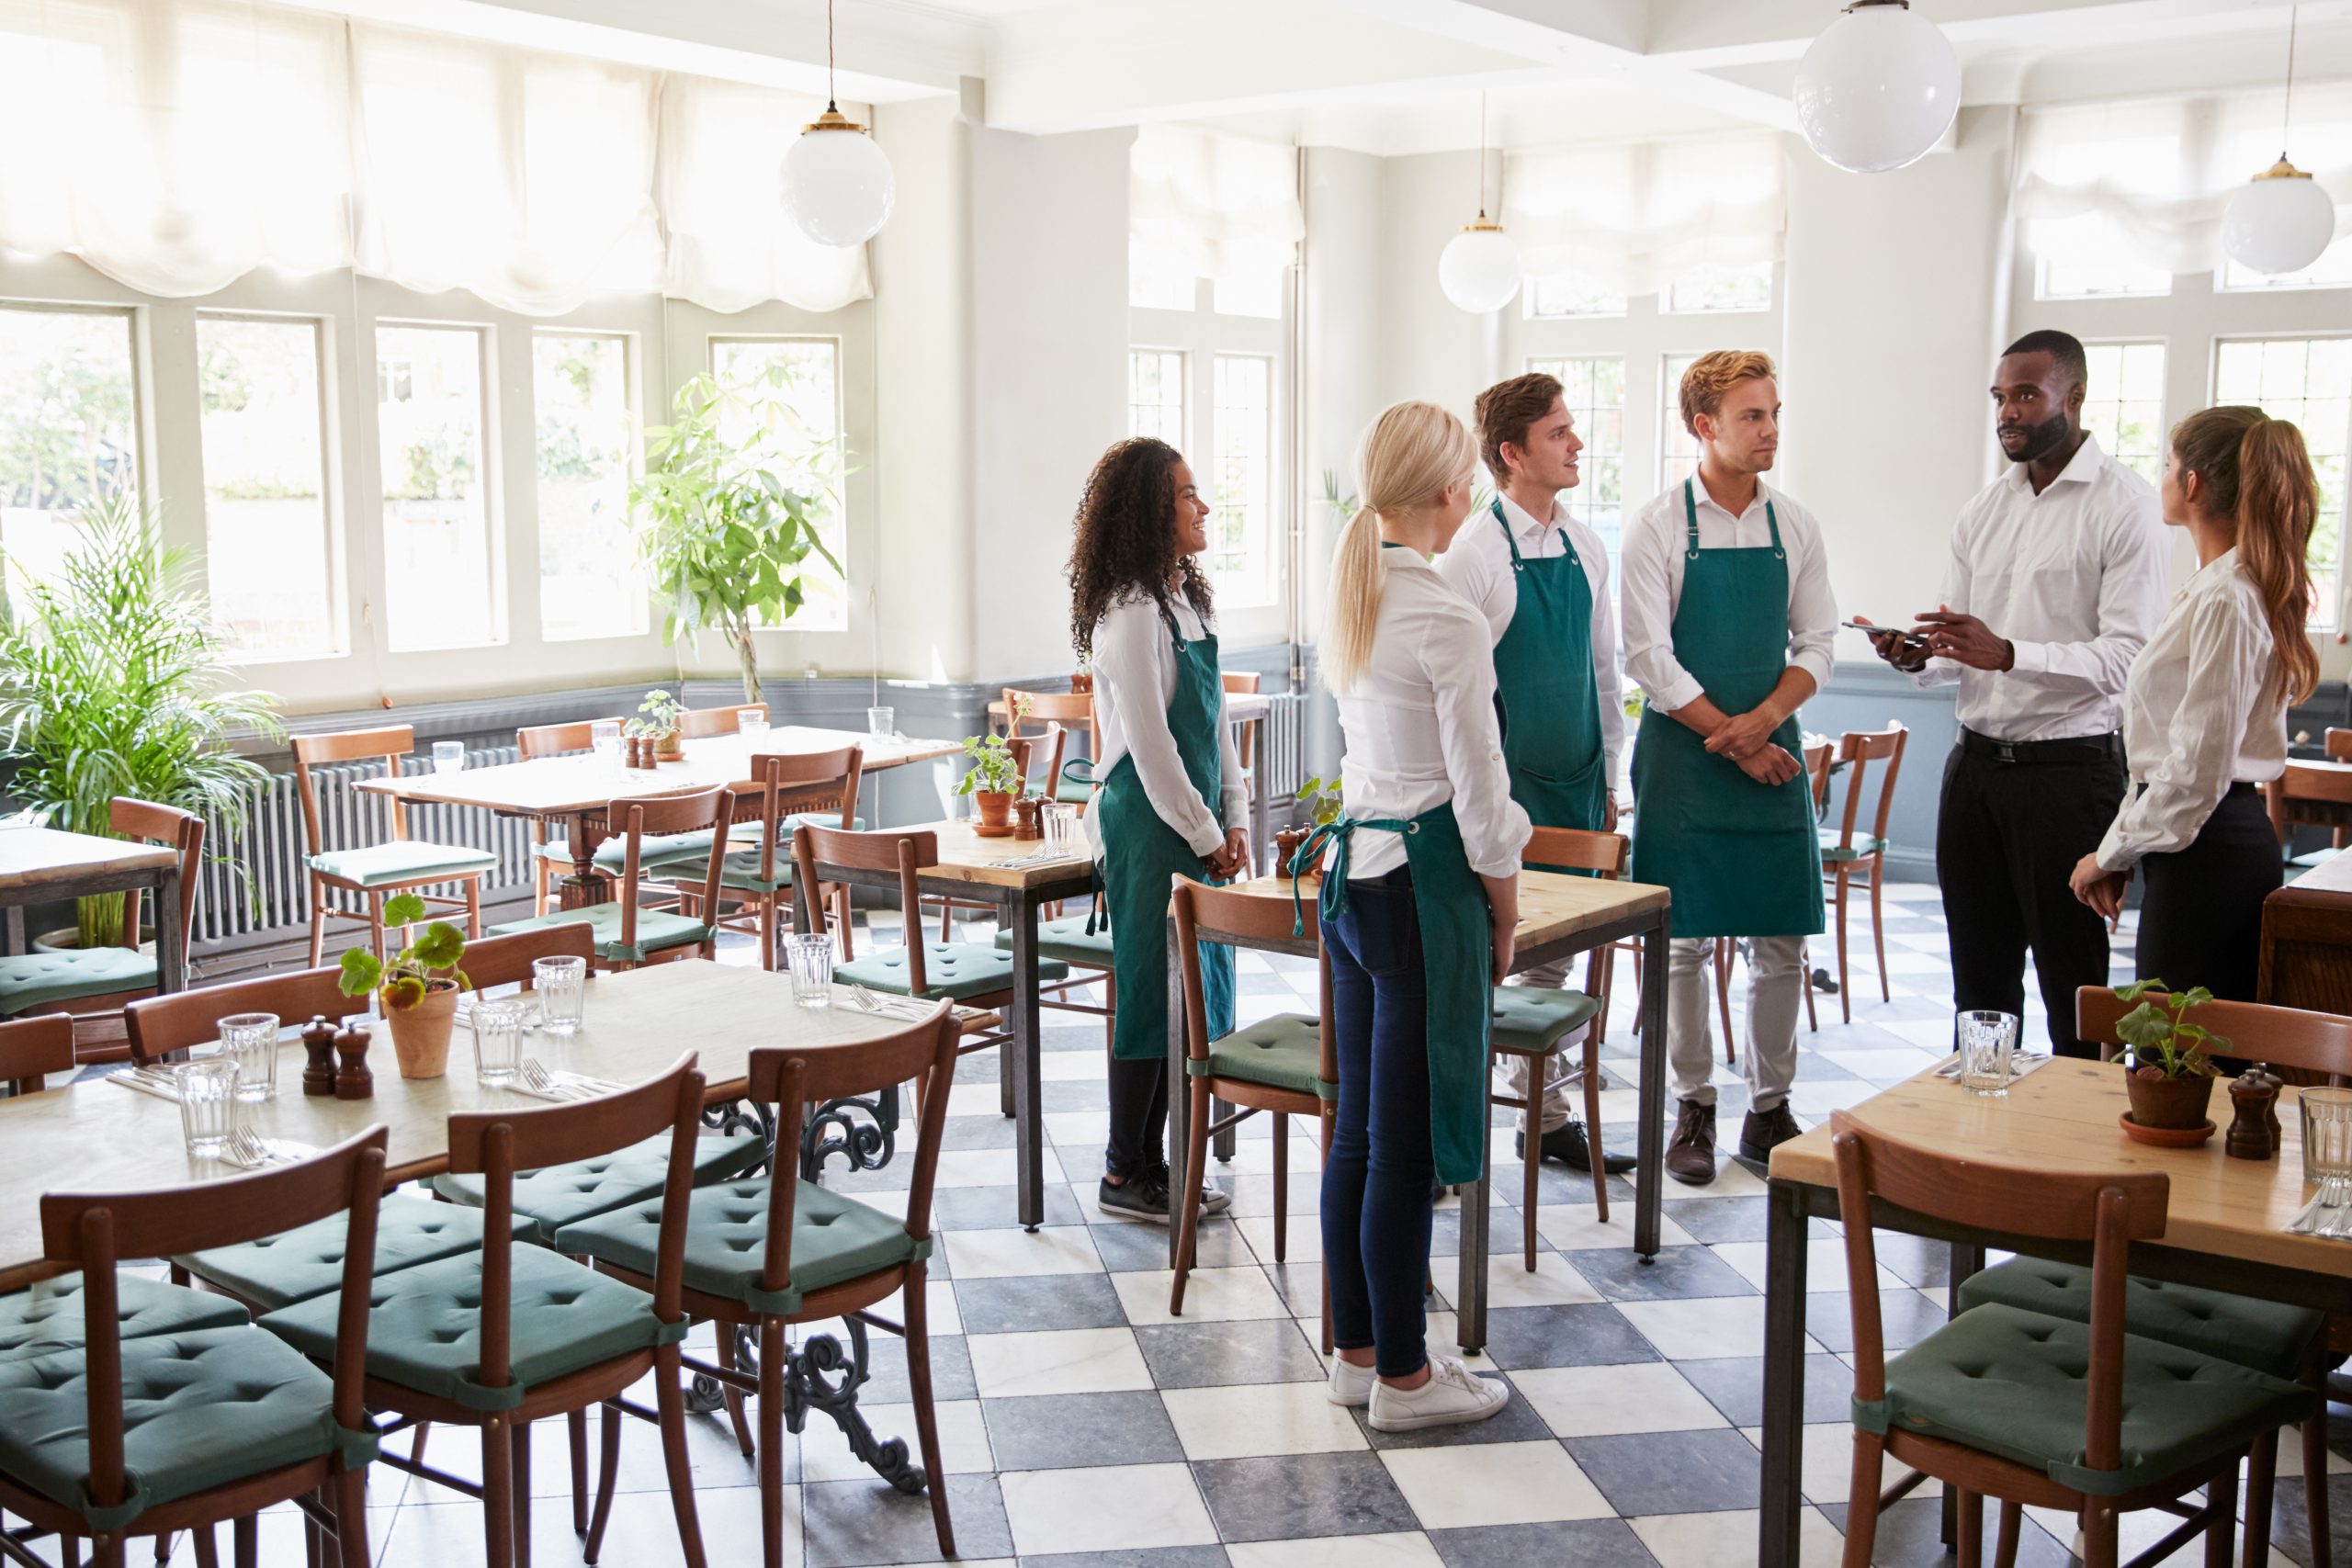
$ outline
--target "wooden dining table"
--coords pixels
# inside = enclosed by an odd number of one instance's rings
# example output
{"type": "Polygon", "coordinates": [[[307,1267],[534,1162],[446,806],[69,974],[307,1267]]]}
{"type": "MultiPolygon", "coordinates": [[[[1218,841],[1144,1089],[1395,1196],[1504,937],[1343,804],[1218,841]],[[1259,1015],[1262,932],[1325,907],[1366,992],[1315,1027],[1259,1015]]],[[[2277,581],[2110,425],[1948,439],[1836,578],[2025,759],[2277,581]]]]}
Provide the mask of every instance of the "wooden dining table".
{"type": "Polygon", "coordinates": [[[152,914],[156,931],[158,990],[170,993],[185,987],[187,934],[182,928],[181,866],[176,849],[29,825],[0,826],[0,907],[6,909],[10,947],[17,953],[27,952],[22,910],[27,906],[117,891],[153,889],[152,914]]]}
{"type": "MultiPolygon", "coordinates": [[[[2171,1180],[2166,1229],[2160,1239],[2130,1247],[2131,1274],[2336,1312],[2352,1311],[2352,1242],[2290,1234],[2284,1228],[2310,1196],[2301,1176],[2299,1118],[2290,1085],[2278,1106],[2285,1140],[2278,1156],[2266,1162],[2229,1158],[2219,1135],[2190,1150],[2156,1148],[2130,1139],[2118,1124],[2128,1101],[2120,1070],[2114,1066],[2061,1057],[2045,1062],[1996,1098],[1973,1094],[1929,1070],[1860,1103],[1850,1113],[1875,1130],[1940,1151],[2018,1168],[2017,1203],[2031,1204],[2033,1177],[2041,1173],[2165,1173],[2171,1180]]],[[[1840,1219],[1827,1122],[1774,1149],[1770,1171],[1758,1561],[1762,1568],[1795,1568],[1801,1525],[1809,1224],[1813,1217],[1840,1219]]],[[[2087,1265],[2088,1248],[1995,1230],[1958,1226],[1876,1201],[1869,1221],[1874,1226],[1950,1243],[1953,1286],[1983,1268],[1987,1247],[2087,1265]]]]}
{"type": "MultiPolygon", "coordinates": [[[[1644,1263],[1653,1259],[1660,1246],[1667,1034],[1667,954],[1671,932],[1669,891],[1661,886],[1522,870],[1513,972],[1566,962],[1611,942],[1644,938],[1637,1113],[1639,1120],[1633,1247],[1644,1263]]],[[[1465,1351],[1479,1354],[1487,1339],[1490,1160],[1462,1203],[1455,1303],[1459,1343],[1465,1351]]],[[[1189,1119],[1183,988],[1171,981],[1169,998],[1170,1148],[1188,1148],[1189,1119]]],[[[1233,885],[1237,891],[1288,902],[1293,897],[1293,879],[1285,874],[1250,878],[1233,885]]],[[[1264,950],[1313,958],[1317,953],[1317,937],[1312,933],[1283,942],[1246,943],[1264,950]]],[[[1181,972],[1181,951],[1171,914],[1166,928],[1170,977],[1181,972]]],[[[1297,890],[1306,901],[1316,899],[1320,884],[1305,880],[1297,890]]],[[[1201,926],[1199,934],[1223,942],[1235,936],[1201,926]]],[[[1170,1268],[1176,1263],[1178,1235],[1170,1226],[1170,1268]]]]}

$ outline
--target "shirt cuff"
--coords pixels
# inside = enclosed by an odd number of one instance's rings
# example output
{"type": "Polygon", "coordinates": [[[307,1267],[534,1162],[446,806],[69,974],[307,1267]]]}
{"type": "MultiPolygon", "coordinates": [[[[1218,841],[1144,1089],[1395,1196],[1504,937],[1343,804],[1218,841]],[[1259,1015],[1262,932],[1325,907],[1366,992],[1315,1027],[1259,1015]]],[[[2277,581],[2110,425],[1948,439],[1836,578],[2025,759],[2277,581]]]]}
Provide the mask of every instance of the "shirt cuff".
{"type": "Polygon", "coordinates": [[[2009,644],[2013,651],[2013,664],[2011,672],[2034,674],[2046,672],[2049,666],[2047,645],[2035,642],[2018,641],[2012,639],[2009,644]]]}
{"type": "Polygon", "coordinates": [[[1828,652],[1808,648],[1795,656],[1790,662],[1790,667],[1803,671],[1813,678],[1816,694],[1825,690],[1833,671],[1833,661],[1828,652]]]}
{"type": "Polygon", "coordinates": [[[1669,681],[1663,689],[1651,694],[1651,705],[1666,713],[1675,712],[1697,701],[1705,694],[1703,685],[1686,671],[1677,670],[1676,674],[1679,678],[1669,681]]]}

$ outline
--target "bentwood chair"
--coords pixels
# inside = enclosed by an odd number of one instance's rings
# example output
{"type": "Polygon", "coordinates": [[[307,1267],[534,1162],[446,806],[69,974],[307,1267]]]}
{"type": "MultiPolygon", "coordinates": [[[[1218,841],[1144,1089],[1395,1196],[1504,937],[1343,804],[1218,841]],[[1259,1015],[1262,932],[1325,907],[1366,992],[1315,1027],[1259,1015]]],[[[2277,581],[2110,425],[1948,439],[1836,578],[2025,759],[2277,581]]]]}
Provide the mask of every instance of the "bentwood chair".
{"type": "MultiPolygon", "coordinates": [[[[1007,739],[1034,739],[1046,734],[1049,726],[1058,725],[1066,731],[1086,735],[1090,757],[1100,753],[1091,692],[1035,692],[1008,687],[1001,689],[1007,739]],[[1017,702],[1025,699],[1029,708],[1025,723],[1037,727],[1032,730],[1014,718],[1017,702]]],[[[1063,778],[1063,764],[1058,755],[1047,776],[1046,789],[1057,802],[1085,807],[1092,794],[1092,784],[1063,778]]]]}
{"type": "MultiPolygon", "coordinates": [[[[1181,1317],[1188,1277],[1193,1266],[1209,1138],[1261,1111],[1272,1116],[1274,1262],[1285,1261],[1289,1116],[1316,1117],[1326,1158],[1331,1145],[1338,1094],[1329,959],[1321,950],[1319,924],[1312,906],[1295,913],[1291,900],[1261,897],[1172,877],[1172,905],[1184,1005],[1189,1116],[1182,1165],[1170,1178],[1171,1219],[1180,1226],[1169,1311],[1181,1317]],[[1199,949],[1201,940],[1259,943],[1291,940],[1295,917],[1315,929],[1320,970],[1318,1015],[1277,1014],[1213,1041],[1208,1038],[1199,949]],[[1236,1107],[1231,1115],[1211,1124],[1212,1100],[1236,1107]]],[[[1322,1338],[1327,1354],[1332,1346],[1327,1295],[1322,1338]]]]}
{"type": "Polygon", "coordinates": [[[1848,769],[1843,815],[1838,829],[1819,830],[1825,876],[1834,886],[1833,906],[1842,1021],[1851,1022],[1851,989],[1849,978],[1847,916],[1849,883],[1862,879],[1869,889],[1872,934],[1883,1001],[1892,999],[1884,948],[1882,894],[1892,805],[1907,738],[1905,727],[1895,721],[1880,732],[1847,732],[1839,739],[1838,759],[1848,769]],[[1859,834],[1856,827],[1872,764],[1883,764],[1877,784],[1878,793],[1868,832],[1859,834]]]}
{"type": "MultiPolygon", "coordinates": [[[[594,743],[594,727],[599,723],[624,725],[626,720],[616,717],[517,728],[516,748],[524,761],[549,756],[590,751],[594,743]]],[[[535,913],[543,915],[551,912],[552,879],[574,863],[568,840],[550,836],[548,823],[543,817],[531,819],[535,913]]]]}
{"type": "MultiPolygon", "coordinates": [[[[730,786],[738,815],[755,807],[750,819],[734,824],[720,878],[720,900],[730,908],[707,916],[719,929],[749,931],[758,936],[763,969],[777,969],[782,933],[790,927],[793,878],[791,832],[801,818],[854,830],[862,768],[862,750],[854,746],[820,753],[756,755],[752,760],[754,776],[730,786]]],[[[653,857],[642,870],[650,880],[675,879],[685,912],[693,913],[707,843],[695,845],[689,834],[681,852],[653,857]]],[[[851,929],[848,886],[830,884],[817,890],[820,897],[830,902],[846,944],[851,929]]]]}
{"type": "MultiPolygon", "coordinates": [[[[141,949],[142,890],[125,892],[121,944],[114,946],[0,956],[0,1018],[48,1013],[108,1014],[121,1008],[134,996],[154,992],[161,979],[157,956],[141,949]]],[[[205,829],[202,818],[182,809],[119,796],[109,803],[109,827],[122,838],[175,848],[180,864],[179,923],[184,943],[193,918],[205,829]]]]}
{"type": "MultiPolygon", "coordinates": [[[[2292,1381],[2129,1330],[2126,1308],[2130,1245],[2164,1235],[2170,1179],[2160,1171],[2075,1174],[1981,1162],[1896,1140],[1842,1110],[1831,1119],[1849,1280],[1875,1278],[1871,1200],[1964,1228],[1996,1229],[2055,1244],[2089,1245],[2092,1259],[2086,1319],[2074,1320],[1994,1302],[1970,1306],[1894,1359],[1886,1358],[1878,1291],[1849,1292],[1855,1363],[1853,1465],[1844,1551],[1846,1568],[1869,1568],[1881,1508],[1917,1483],[1907,1478],[1881,1492],[1885,1457],[1941,1482],[1957,1501],[1960,1562],[1980,1562],[1984,1497],[2000,1499],[1996,1568],[2011,1568],[2024,1506],[2061,1509],[2082,1519],[2086,1568],[2116,1568],[2120,1513],[2156,1507],[2183,1517],[2167,1547],[2206,1532],[2208,1564],[2227,1564],[2235,1518],[2240,1463],[2275,1445],[2277,1428],[2310,1418],[2313,1396],[2292,1381]]],[[[2255,1517],[2267,1517],[2268,1496],[2255,1497],[2255,1517]]]]}
{"type": "MultiPolygon", "coordinates": [[[[1838,749],[1826,740],[1804,745],[1802,760],[1812,795],[1816,821],[1826,814],[1831,780],[1838,761],[1838,749]]],[[[1726,1064],[1736,1065],[1729,998],[1730,967],[1740,951],[1736,939],[1718,938],[1715,952],[1715,982],[1718,1008],[1724,1033],[1726,1064]]],[[[1801,949],[1800,960],[1804,976],[1804,995],[1809,1031],[1819,1032],[1809,944],[1801,949]]],[[[1883,799],[1878,838],[1884,840],[1884,802],[1891,797],[1891,778],[1883,799]]],[[[1841,992],[1845,983],[1842,964],[1843,904],[1839,905],[1839,931],[1841,946],[1841,992]]],[[[1882,931],[1879,936],[1883,986],[1884,966],[1882,931]]],[[[1876,919],[1877,887],[1872,882],[1873,913],[1876,919]]],[[[1829,835],[1823,833],[1826,862],[1829,835]]]]}
{"type": "MultiPolygon", "coordinates": [[[[93,1564],[123,1568],[127,1539],[193,1529],[204,1561],[210,1561],[215,1525],[232,1520],[239,1563],[254,1562],[259,1512],[291,1501],[307,1517],[314,1552],[325,1530],[345,1568],[369,1562],[363,1477],[377,1448],[360,1376],[369,1345],[366,1267],[384,1173],[386,1130],[379,1124],[308,1160],[242,1177],[143,1192],[50,1193],[40,1201],[46,1259],[81,1271],[67,1311],[53,1315],[0,1358],[0,1507],[29,1520],[32,1535],[57,1534],[65,1563],[82,1562],[80,1538],[89,1538],[93,1564]],[[174,1246],[232,1246],[270,1226],[314,1222],[339,1215],[356,1245],[342,1274],[345,1294],[327,1313],[326,1371],[244,1322],[242,1309],[187,1292],[118,1280],[119,1260],[154,1256],[174,1246]]],[[[40,1562],[12,1531],[7,1554],[19,1562],[40,1562]]]]}
{"type": "Polygon", "coordinates": [[[48,1014],[0,1022],[0,1096],[20,1096],[42,1092],[48,1076],[73,1072],[77,1065],[74,1048],[74,1028],[70,1015],[48,1014]]]}
{"type": "Polygon", "coordinates": [[[370,1325],[365,1354],[367,1407],[395,1418],[379,1429],[387,1436],[423,1422],[480,1428],[482,1480],[478,1483],[387,1451],[381,1461],[482,1500],[490,1568],[530,1562],[531,1433],[535,1421],[605,1404],[607,1423],[618,1409],[658,1420],[683,1559],[692,1568],[705,1563],[686,1445],[679,1346],[689,1329],[681,1305],[682,1267],[705,1083],[691,1053],[650,1082],[585,1101],[457,1113],[448,1119],[447,1164],[451,1176],[480,1180],[484,1193],[483,1239],[478,1249],[347,1284],[339,1295],[315,1297],[261,1317],[260,1326],[317,1360],[338,1354],[338,1319],[358,1303],[370,1325]],[[517,1246],[519,1174],[616,1154],[657,1139],[666,1142],[665,1216],[652,1227],[650,1291],[612,1280],[543,1247],[517,1246]],[[620,1397],[652,1372],[659,1416],[620,1397]]]}
{"type": "MultiPolygon", "coordinates": [[[[716,1365],[687,1358],[686,1366],[721,1384],[747,1457],[753,1451],[740,1410],[745,1393],[758,1397],[760,1424],[758,1452],[764,1562],[782,1563],[784,1431],[799,1429],[806,1411],[786,1399],[786,1325],[842,1317],[861,1342],[868,1325],[902,1335],[922,1467],[942,1555],[956,1554],[936,1429],[926,1309],[932,1197],[958,1046],[952,1008],[942,1006],[924,1021],[879,1038],[849,1044],[757,1048],[750,1055],[747,1099],[776,1108],[776,1126],[797,1127],[818,1104],[918,1080],[921,1113],[903,1219],[797,1176],[793,1163],[680,1197],[673,1192],[567,1227],[555,1238],[560,1251],[586,1258],[599,1273],[645,1290],[658,1286],[662,1242],[673,1225],[684,1232],[682,1306],[689,1321],[718,1323],[720,1355],[716,1365]],[[758,1333],[756,1376],[740,1370],[730,1348],[739,1327],[758,1333]],[[902,1303],[903,1325],[871,1310],[896,1292],[902,1303]]],[[[609,1405],[605,1419],[599,1501],[585,1555],[596,1562],[618,1465],[617,1427],[609,1405]]]]}
{"type": "Polygon", "coordinates": [[[576,957],[594,961],[594,932],[583,923],[560,923],[536,930],[487,938],[466,945],[461,965],[477,996],[504,985],[519,985],[526,990],[533,989],[536,961],[543,958],[576,957]]]}
{"type": "Polygon", "coordinates": [[[682,739],[707,739],[733,735],[739,732],[741,717],[747,713],[763,719],[769,715],[765,703],[752,703],[707,709],[684,709],[678,716],[679,735],[682,739]]]}
{"type": "Polygon", "coordinates": [[[311,918],[309,963],[314,967],[322,963],[329,921],[365,924],[378,959],[387,956],[382,908],[391,894],[416,891],[431,908],[464,908],[468,936],[481,935],[481,889],[482,874],[496,868],[497,856],[488,851],[409,839],[404,802],[394,796],[389,804],[392,840],[365,847],[329,850],[325,843],[322,807],[314,771],[321,766],[364,761],[381,761],[387,777],[401,777],[403,758],[414,749],[413,727],[402,725],[359,731],[292,737],[290,744],[305,824],[311,918]],[[366,913],[357,915],[328,904],[330,890],[347,894],[361,901],[366,913]],[[460,888],[461,897],[424,894],[425,888],[454,884],[460,888]]]}
{"type": "Polygon", "coordinates": [[[606,818],[616,829],[613,841],[619,843],[619,885],[614,900],[496,925],[492,934],[504,936],[566,924],[584,925],[594,933],[596,966],[617,970],[695,956],[713,957],[717,931],[707,916],[716,907],[732,815],[731,793],[722,786],[688,794],[611,802],[606,818]],[[684,834],[697,837],[705,864],[699,892],[701,919],[639,904],[648,865],[683,847],[671,841],[684,834]]]}

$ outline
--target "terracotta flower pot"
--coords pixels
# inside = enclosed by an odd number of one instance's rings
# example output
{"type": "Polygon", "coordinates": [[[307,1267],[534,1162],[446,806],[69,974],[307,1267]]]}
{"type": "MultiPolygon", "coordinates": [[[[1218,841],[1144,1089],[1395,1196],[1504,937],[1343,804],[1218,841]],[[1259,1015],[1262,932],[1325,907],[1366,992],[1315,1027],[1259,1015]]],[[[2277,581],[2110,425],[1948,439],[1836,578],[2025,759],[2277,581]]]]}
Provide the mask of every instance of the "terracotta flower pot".
{"type": "Polygon", "coordinates": [[[2143,1127],[2165,1129],[2196,1129],[2205,1124],[2215,1077],[2208,1073],[2176,1078],[2151,1078],[2128,1069],[2126,1078],[2132,1118],[2143,1127]]]}
{"type": "Polygon", "coordinates": [[[655,740],[655,757],[658,761],[681,761],[685,760],[682,735],[677,729],[672,728],[662,733],[655,740]]]}
{"type": "Polygon", "coordinates": [[[454,1024],[454,1014],[458,993],[455,984],[444,982],[430,989],[421,1001],[406,1009],[387,1009],[387,1017],[401,1077],[412,1079],[430,1079],[444,1077],[454,1024]]]}
{"type": "Polygon", "coordinates": [[[975,790],[972,795],[977,807],[980,827],[1003,830],[1008,825],[1014,795],[1012,792],[993,792],[975,790]]]}

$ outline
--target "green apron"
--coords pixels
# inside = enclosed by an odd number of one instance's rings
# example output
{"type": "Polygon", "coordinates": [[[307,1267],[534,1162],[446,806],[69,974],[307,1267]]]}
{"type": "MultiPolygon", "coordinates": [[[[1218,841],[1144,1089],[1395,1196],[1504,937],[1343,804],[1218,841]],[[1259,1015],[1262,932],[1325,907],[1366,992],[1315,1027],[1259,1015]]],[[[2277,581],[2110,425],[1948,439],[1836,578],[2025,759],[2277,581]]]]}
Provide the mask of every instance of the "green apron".
{"type": "MultiPolygon", "coordinates": [[[[1498,497],[1490,505],[1510,549],[1517,600],[1513,617],[1494,650],[1497,698],[1511,794],[1537,826],[1599,831],[1606,819],[1607,763],[1591,658],[1592,598],[1589,578],[1564,527],[1562,557],[1524,560],[1498,497]]],[[[1564,869],[1530,863],[1530,870],[1564,869]]]]}
{"type": "Polygon", "coordinates": [[[1329,844],[1333,852],[1322,879],[1317,912],[1327,927],[1346,910],[1351,835],[1361,829],[1402,834],[1409,865],[1423,955],[1426,1040],[1430,1084],[1430,1132],[1436,1179],[1450,1186],[1476,1182],[1485,1168],[1492,1010],[1492,929],[1484,885],[1470,865],[1450,800],[1408,821],[1387,818],[1343,818],[1317,828],[1291,862],[1295,907],[1299,903],[1299,875],[1329,844]]]}
{"type": "MultiPolygon", "coordinates": [[[[1136,771],[1132,752],[1122,757],[1098,789],[1088,809],[1095,815],[1103,852],[1099,870],[1111,931],[1117,1004],[1114,1022],[1114,1055],[1120,1060],[1166,1060],[1169,977],[1167,931],[1171,874],[1212,884],[1198,852],[1155,811],[1136,771]]],[[[1170,632],[1177,657],[1177,682],[1166,719],[1189,778],[1214,817],[1222,821],[1219,723],[1224,691],[1214,634],[1189,643],[1170,632]]],[[[1211,1041],[1235,1030],[1235,961],[1231,947],[1204,942],[1200,946],[1205,1021],[1211,1041]]]]}
{"type": "MultiPolygon", "coordinates": [[[[1812,935],[1824,931],[1825,916],[1818,837],[1808,781],[1803,772],[1779,786],[1761,785],[1728,759],[1707,752],[1700,735],[1663,713],[1653,711],[1640,727],[1633,770],[1636,808],[1632,879],[1671,888],[1676,938],[1812,935]]],[[[1771,504],[1766,502],[1770,547],[1701,550],[1692,480],[1684,481],[1687,536],[1684,578],[1672,626],[1674,656],[1726,715],[1748,712],[1771,693],[1786,667],[1788,568],[1771,504]]],[[[1774,741],[1801,760],[1804,740],[1793,715],[1774,732],[1774,741]]]]}

